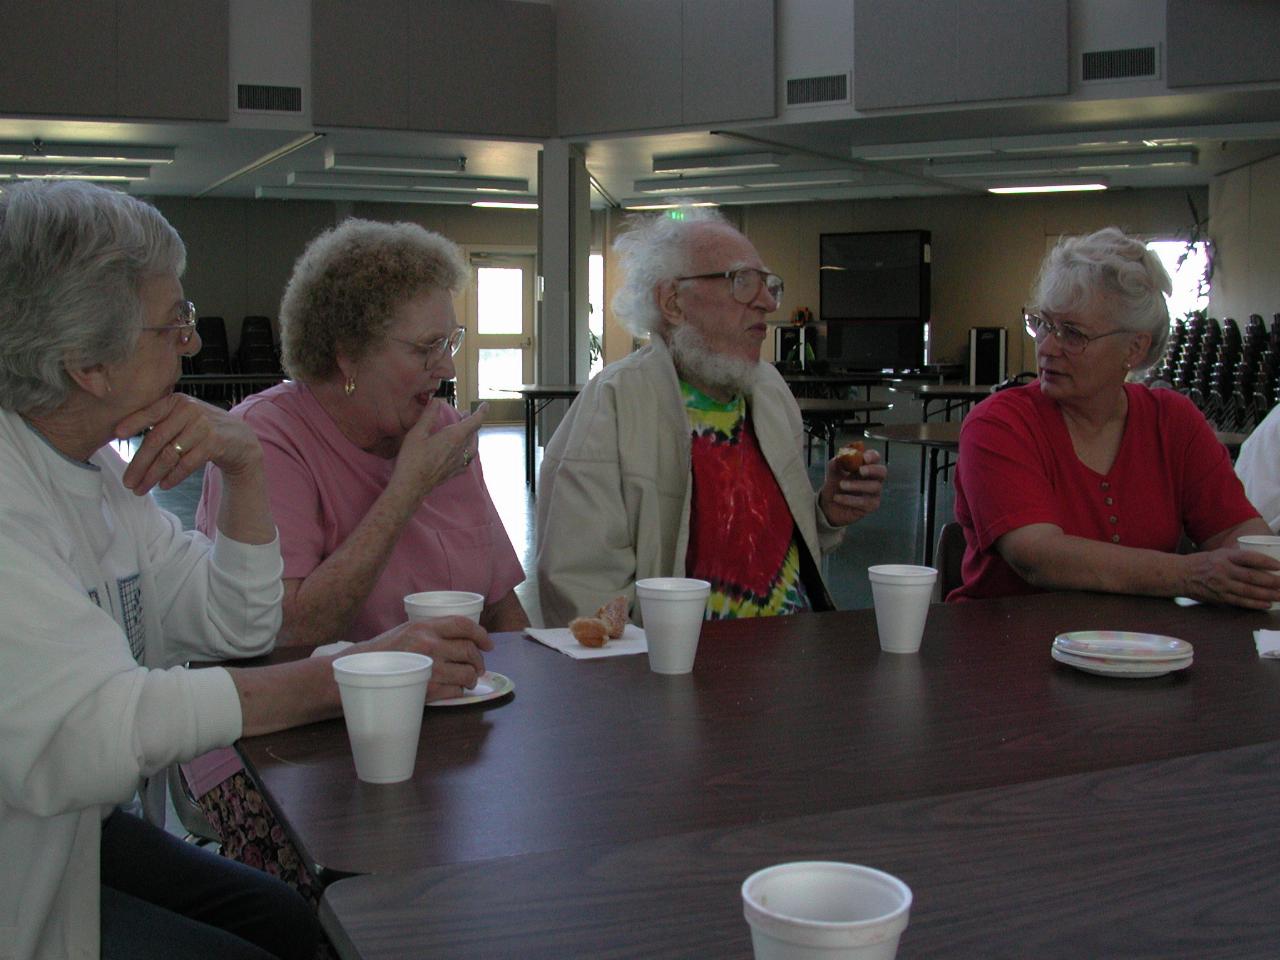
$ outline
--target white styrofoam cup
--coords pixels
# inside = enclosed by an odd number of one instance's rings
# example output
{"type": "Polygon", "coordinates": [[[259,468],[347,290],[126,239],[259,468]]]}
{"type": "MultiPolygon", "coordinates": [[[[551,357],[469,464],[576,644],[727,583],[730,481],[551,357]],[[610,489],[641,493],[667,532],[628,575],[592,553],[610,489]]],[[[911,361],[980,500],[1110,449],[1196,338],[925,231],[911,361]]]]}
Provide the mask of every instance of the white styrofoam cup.
{"type": "Polygon", "coordinates": [[[413,773],[428,684],[433,664],[431,657],[403,651],[376,651],[347,655],[334,660],[333,667],[341,698],[346,725],[358,779],[370,783],[394,783],[409,779],[413,773]]]}
{"type": "Polygon", "coordinates": [[[861,865],[821,861],[781,863],[750,875],[742,885],[743,912],[751,928],[755,960],[894,960],[901,934],[908,924],[912,893],[906,883],[887,873],[861,865]]]}
{"type": "Polygon", "coordinates": [[[709,581],[690,578],[661,577],[637,580],[635,585],[647,641],[649,663],[652,671],[664,674],[682,674],[691,672],[694,661],[710,588],[709,581]]]}
{"type": "Polygon", "coordinates": [[[916,653],[920,647],[927,615],[937,577],[937,570],[931,567],[899,564],[869,566],[868,573],[871,583],[879,640],[882,651],[896,653],[916,653]]]}

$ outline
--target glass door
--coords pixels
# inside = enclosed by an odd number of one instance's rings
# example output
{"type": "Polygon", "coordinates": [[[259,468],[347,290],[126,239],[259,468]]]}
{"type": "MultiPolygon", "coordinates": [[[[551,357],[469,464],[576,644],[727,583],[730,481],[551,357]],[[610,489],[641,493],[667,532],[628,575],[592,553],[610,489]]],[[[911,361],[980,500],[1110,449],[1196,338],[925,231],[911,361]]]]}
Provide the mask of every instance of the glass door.
{"type": "Polygon", "coordinates": [[[460,405],[466,409],[483,400],[489,403],[487,422],[523,422],[523,402],[518,394],[505,391],[533,381],[534,256],[530,255],[472,253],[472,281],[467,312],[466,389],[461,390],[460,405]]]}

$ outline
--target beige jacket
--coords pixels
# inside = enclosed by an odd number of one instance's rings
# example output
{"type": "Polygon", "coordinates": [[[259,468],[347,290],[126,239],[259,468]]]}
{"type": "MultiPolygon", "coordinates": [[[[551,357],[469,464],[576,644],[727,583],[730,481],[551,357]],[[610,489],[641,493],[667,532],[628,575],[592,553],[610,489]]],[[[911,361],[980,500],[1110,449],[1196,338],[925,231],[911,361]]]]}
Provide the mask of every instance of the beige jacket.
{"type": "MultiPolygon", "coordinates": [[[[690,431],[674,366],[665,344],[653,337],[649,345],[603,370],[576,399],[547,447],[541,468],[536,505],[537,576],[543,623],[559,627],[621,594],[633,600],[635,579],[660,576],[683,576],[688,543],[691,493],[690,431]]],[[[761,363],[748,400],[753,427],[764,456],[778,482],[806,547],[815,560],[840,543],[844,529],[831,526],[822,514],[805,465],[801,415],[789,389],[774,367],[761,363]]]]}

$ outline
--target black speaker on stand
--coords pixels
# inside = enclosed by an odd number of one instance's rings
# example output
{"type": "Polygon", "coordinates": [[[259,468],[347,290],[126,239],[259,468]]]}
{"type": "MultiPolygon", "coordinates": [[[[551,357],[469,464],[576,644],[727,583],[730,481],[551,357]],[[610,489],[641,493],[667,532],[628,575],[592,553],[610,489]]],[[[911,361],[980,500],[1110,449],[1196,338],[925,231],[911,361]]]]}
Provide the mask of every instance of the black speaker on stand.
{"type": "Polygon", "coordinates": [[[970,329],[969,346],[969,381],[970,385],[981,384],[995,384],[1005,379],[1007,366],[1007,330],[1003,327],[976,327],[970,329]]]}

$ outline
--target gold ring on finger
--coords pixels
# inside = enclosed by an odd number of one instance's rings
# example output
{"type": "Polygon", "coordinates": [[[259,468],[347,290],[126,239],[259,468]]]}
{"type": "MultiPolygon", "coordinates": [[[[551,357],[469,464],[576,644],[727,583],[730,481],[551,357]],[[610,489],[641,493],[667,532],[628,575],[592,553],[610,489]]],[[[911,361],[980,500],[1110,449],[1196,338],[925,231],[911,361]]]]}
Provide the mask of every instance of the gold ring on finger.
{"type": "Polygon", "coordinates": [[[184,452],[184,449],[180,443],[175,442],[173,445],[174,450],[180,459],[184,452]]]}

